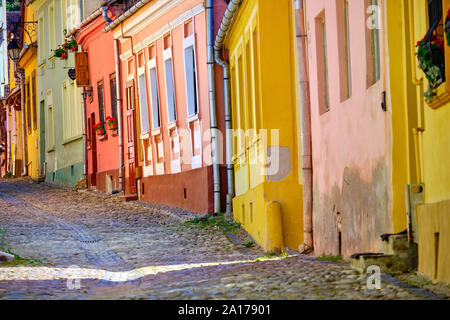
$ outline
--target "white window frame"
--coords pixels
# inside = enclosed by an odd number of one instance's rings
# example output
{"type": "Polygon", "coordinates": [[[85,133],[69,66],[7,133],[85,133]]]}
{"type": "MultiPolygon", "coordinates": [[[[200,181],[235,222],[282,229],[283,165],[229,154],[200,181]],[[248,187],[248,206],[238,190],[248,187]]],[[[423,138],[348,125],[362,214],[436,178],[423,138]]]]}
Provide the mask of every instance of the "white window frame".
{"type": "MultiPolygon", "coordinates": [[[[149,138],[148,137],[149,132],[150,134],[150,123],[149,119],[148,100],[147,85],[147,81],[145,73],[145,63],[144,66],[138,68],[137,73],[137,78],[138,76],[137,82],[139,98],[139,103],[140,127],[141,139],[149,138]],[[147,122],[148,130],[144,131],[143,130],[143,126],[144,120],[142,114],[143,106],[143,102],[142,104],[143,98],[141,92],[141,86],[140,79],[142,75],[144,77],[145,87],[143,88],[145,92],[145,105],[147,109],[147,122]]],[[[145,57],[142,58],[145,59],[145,57]]]]}
{"type": "MultiPolygon", "coordinates": [[[[187,122],[191,122],[198,119],[199,109],[198,82],[198,70],[197,66],[196,45],[195,30],[193,30],[193,34],[188,37],[183,39],[183,53],[185,72],[186,97],[186,106],[187,122]],[[191,46],[193,50],[194,59],[194,63],[193,68],[194,68],[195,94],[196,105],[197,109],[194,114],[189,114],[189,99],[187,71],[186,58],[186,52],[185,50],[191,46]]],[[[196,27],[193,25],[193,29],[196,27]]]]}
{"type": "Polygon", "coordinates": [[[39,59],[38,63],[41,63],[46,57],[46,53],[45,49],[46,44],[45,37],[45,19],[43,14],[40,14],[38,18],[38,42],[39,40],[38,51],[39,59]]]}
{"type": "Polygon", "coordinates": [[[168,118],[168,123],[167,125],[169,129],[173,128],[176,126],[177,118],[177,106],[176,99],[175,82],[174,67],[172,51],[172,45],[169,45],[171,46],[167,49],[163,51],[164,70],[166,95],[166,109],[168,118]],[[169,109],[169,97],[167,83],[167,78],[166,61],[168,60],[171,59],[172,63],[172,72],[173,84],[172,82],[173,89],[173,93],[175,119],[171,121],[170,122],[169,109]]]}
{"type": "MultiPolygon", "coordinates": [[[[57,45],[56,32],[57,27],[56,26],[56,13],[55,8],[54,1],[52,1],[47,10],[48,18],[48,29],[49,33],[48,34],[49,44],[48,53],[49,57],[53,57],[52,50],[55,50],[57,45]],[[51,23],[51,10],[53,10],[53,29],[52,27],[50,21],[51,23]]],[[[44,37],[45,39],[45,35],[44,33],[44,37]]]]}
{"type": "Polygon", "coordinates": [[[147,68],[149,84],[149,88],[151,107],[152,126],[152,134],[157,133],[155,134],[159,134],[162,120],[161,117],[161,102],[159,92],[159,88],[158,69],[156,59],[156,57],[155,57],[148,61],[148,68],[147,68]],[[158,127],[154,126],[154,118],[155,116],[153,112],[153,104],[152,87],[150,71],[153,69],[157,70],[156,71],[156,89],[158,97],[157,98],[158,103],[159,121],[159,125],[158,127]]]}

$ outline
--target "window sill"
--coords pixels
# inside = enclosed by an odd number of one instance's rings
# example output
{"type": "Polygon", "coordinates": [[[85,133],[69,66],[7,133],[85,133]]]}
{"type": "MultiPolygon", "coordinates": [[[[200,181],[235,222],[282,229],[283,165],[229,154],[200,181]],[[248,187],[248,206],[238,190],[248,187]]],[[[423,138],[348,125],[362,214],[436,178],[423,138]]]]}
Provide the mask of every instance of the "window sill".
{"type": "Polygon", "coordinates": [[[167,125],[167,129],[169,130],[173,130],[172,129],[176,128],[177,124],[177,121],[176,120],[171,122],[167,125]]]}
{"type": "Polygon", "coordinates": [[[79,135],[65,140],[62,142],[62,145],[66,145],[71,143],[82,139],[83,137],[83,135],[79,135]]]}
{"type": "Polygon", "coordinates": [[[50,153],[55,152],[55,147],[54,146],[52,147],[47,149],[47,153],[50,153]]]}
{"type": "Polygon", "coordinates": [[[153,129],[151,133],[152,136],[156,136],[161,134],[161,132],[160,128],[155,128],[157,129],[153,129]]]}
{"type": "Polygon", "coordinates": [[[148,132],[144,133],[142,133],[140,134],[140,138],[141,140],[145,140],[149,139],[149,135],[150,136],[148,132]]]}
{"type": "Polygon", "coordinates": [[[450,102],[450,92],[448,91],[447,90],[447,86],[446,82],[443,82],[437,89],[437,96],[433,98],[433,102],[427,102],[428,106],[429,106],[434,109],[436,109],[443,106],[449,102],[450,102]]]}
{"type": "Polygon", "coordinates": [[[195,115],[191,115],[187,117],[187,123],[190,123],[198,120],[199,118],[198,119],[198,114],[193,114],[195,115]]]}
{"type": "Polygon", "coordinates": [[[38,65],[39,68],[45,66],[46,63],[46,59],[44,59],[46,58],[42,59],[38,65]]]}

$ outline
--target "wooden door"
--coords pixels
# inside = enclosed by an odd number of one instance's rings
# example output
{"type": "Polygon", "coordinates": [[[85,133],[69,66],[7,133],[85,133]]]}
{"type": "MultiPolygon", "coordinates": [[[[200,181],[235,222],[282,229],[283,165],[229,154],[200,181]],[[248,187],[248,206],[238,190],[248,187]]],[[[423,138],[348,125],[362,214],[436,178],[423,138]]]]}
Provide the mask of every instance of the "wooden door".
{"type": "Polygon", "coordinates": [[[135,114],[135,89],[134,80],[132,80],[127,82],[126,91],[126,107],[127,139],[126,148],[128,163],[128,168],[129,176],[127,182],[127,188],[129,193],[133,194],[137,193],[136,174],[135,175],[136,163],[136,137],[135,114]]]}

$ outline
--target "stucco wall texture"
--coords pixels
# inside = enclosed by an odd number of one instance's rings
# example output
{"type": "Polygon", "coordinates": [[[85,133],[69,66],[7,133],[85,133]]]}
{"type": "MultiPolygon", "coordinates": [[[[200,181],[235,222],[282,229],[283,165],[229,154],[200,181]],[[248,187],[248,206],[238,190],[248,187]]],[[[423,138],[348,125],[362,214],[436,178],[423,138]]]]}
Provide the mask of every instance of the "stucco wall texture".
{"type": "MultiPolygon", "coordinates": [[[[349,43],[351,64],[351,97],[343,99],[341,93],[342,87],[347,85],[346,80],[341,76],[346,64],[345,55],[338,54],[343,41],[340,27],[343,22],[343,17],[336,14],[339,1],[318,0],[306,2],[307,33],[310,40],[309,47],[313,159],[314,202],[313,209],[314,245],[316,254],[341,254],[347,257],[356,252],[379,252],[379,235],[393,231],[391,207],[392,198],[391,183],[391,114],[382,110],[382,94],[386,89],[386,61],[387,57],[384,34],[385,27],[380,29],[380,79],[372,85],[367,85],[368,67],[366,39],[367,34],[365,1],[350,1],[348,10],[350,37],[349,43]],[[323,70],[317,35],[320,31],[316,29],[316,17],[325,16],[329,95],[329,111],[320,110],[320,99],[324,89],[319,70],[323,70]]],[[[384,1],[379,1],[380,8],[384,8],[384,1]]]]}

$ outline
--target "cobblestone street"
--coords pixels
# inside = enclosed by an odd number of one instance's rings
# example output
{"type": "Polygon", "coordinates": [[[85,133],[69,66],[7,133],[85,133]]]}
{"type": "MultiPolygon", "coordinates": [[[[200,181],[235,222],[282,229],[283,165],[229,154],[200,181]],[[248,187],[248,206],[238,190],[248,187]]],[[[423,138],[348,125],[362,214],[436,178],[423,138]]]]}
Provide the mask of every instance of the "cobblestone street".
{"type": "Polygon", "coordinates": [[[252,299],[421,299],[438,297],[429,292],[408,288],[391,277],[383,277],[380,290],[370,290],[366,287],[367,277],[354,272],[345,264],[318,261],[311,257],[301,257],[292,252],[287,256],[261,258],[265,254],[257,245],[249,248],[239,244],[239,237],[234,240],[217,225],[185,223],[195,217],[190,213],[139,202],[124,203],[112,196],[82,190],[78,191],[59,189],[22,179],[18,180],[0,180],[0,226],[3,230],[0,250],[10,250],[25,261],[40,260],[22,265],[0,264],[0,299],[252,299]]]}

